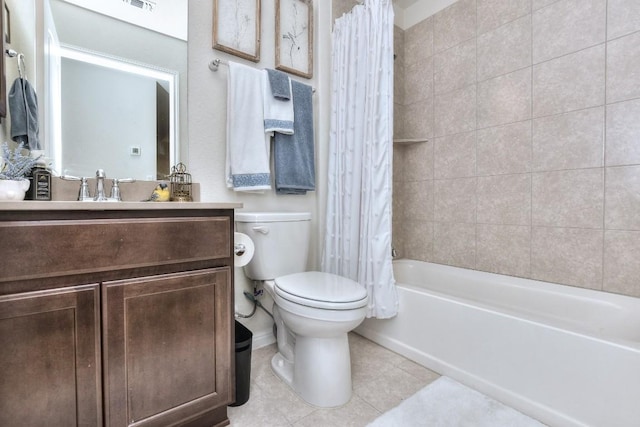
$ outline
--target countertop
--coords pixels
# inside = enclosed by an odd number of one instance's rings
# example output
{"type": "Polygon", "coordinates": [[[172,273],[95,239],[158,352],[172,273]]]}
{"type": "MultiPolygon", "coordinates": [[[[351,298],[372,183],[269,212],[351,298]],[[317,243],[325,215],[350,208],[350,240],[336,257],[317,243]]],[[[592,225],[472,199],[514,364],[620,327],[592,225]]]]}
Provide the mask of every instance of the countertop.
{"type": "Polygon", "coordinates": [[[19,211],[23,210],[32,211],[43,211],[47,210],[54,211],[66,210],[87,211],[128,210],[186,210],[209,209],[233,209],[242,208],[243,204],[235,202],[89,202],[67,201],[0,201],[0,211],[19,211]]]}

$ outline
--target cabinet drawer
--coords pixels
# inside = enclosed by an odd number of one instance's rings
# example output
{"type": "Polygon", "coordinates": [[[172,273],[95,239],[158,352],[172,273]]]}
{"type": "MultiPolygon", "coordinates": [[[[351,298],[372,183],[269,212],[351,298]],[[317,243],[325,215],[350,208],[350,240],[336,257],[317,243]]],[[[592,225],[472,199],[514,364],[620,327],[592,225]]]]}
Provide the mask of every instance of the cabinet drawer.
{"type": "Polygon", "coordinates": [[[117,270],[159,266],[231,257],[231,226],[229,217],[180,217],[176,218],[139,218],[80,220],[32,221],[10,221],[0,223],[1,241],[13,243],[0,246],[0,257],[2,264],[0,271],[0,282],[117,270]]]}

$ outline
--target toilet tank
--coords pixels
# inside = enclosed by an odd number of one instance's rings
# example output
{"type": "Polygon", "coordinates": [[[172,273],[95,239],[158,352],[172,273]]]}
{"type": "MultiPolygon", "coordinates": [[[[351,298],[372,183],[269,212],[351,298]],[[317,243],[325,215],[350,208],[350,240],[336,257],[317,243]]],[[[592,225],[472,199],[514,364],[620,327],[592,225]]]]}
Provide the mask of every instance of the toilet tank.
{"type": "Polygon", "coordinates": [[[255,244],[255,250],[253,258],[244,268],[245,274],[252,280],[269,280],[285,275],[305,271],[309,249],[311,213],[305,212],[243,212],[235,214],[236,230],[249,236],[255,244]]]}

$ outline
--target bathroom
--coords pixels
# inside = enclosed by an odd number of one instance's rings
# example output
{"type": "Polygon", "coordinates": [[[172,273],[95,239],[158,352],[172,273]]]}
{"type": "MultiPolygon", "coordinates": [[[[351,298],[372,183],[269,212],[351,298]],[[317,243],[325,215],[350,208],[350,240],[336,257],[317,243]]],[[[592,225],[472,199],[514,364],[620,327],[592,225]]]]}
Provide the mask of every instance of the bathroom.
{"type": "MultiPolygon", "coordinates": [[[[394,146],[394,193],[393,244],[400,257],[640,297],[640,263],[635,255],[640,249],[640,154],[638,143],[639,82],[636,70],[640,66],[638,5],[632,0],[421,1],[396,10],[394,120],[395,138],[427,141],[394,146]]],[[[314,1],[314,77],[305,81],[317,90],[314,96],[317,170],[317,190],[304,196],[242,195],[228,191],[224,184],[226,70],[212,74],[207,65],[213,58],[236,59],[211,48],[212,0],[189,1],[188,81],[187,124],[181,128],[188,133],[188,147],[182,147],[182,157],[200,188],[200,200],[241,202],[245,211],[307,211],[313,214],[309,269],[319,266],[326,196],[330,74],[326,70],[331,54],[332,21],[358,2],[354,1],[314,1]]],[[[256,315],[242,322],[253,331],[255,351],[273,343],[271,318],[259,309],[256,315]]],[[[260,68],[274,66],[273,20],[263,18],[260,68]]],[[[254,288],[238,268],[235,275],[236,311],[248,313],[252,304],[241,294],[254,288]]],[[[28,2],[4,0],[10,6],[13,31],[21,31],[19,8],[28,2]]],[[[16,77],[15,64],[5,57],[8,84],[16,77]]],[[[262,17],[274,16],[274,2],[262,2],[262,17]]],[[[3,121],[0,132],[6,141],[7,123],[3,121]]],[[[34,68],[30,68],[33,81],[39,81],[34,68]]],[[[35,67],[27,55],[27,67],[35,67]]]]}

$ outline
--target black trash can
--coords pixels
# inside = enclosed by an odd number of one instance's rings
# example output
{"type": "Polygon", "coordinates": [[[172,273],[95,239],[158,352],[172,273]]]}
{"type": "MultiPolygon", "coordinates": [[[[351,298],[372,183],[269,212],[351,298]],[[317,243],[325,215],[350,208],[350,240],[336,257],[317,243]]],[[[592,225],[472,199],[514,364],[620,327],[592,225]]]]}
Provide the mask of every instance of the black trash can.
{"type": "Polygon", "coordinates": [[[249,400],[250,388],[251,355],[252,343],[252,332],[236,320],[235,323],[235,353],[236,375],[236,380],[235,384],[236,388],[235,402],[228,406],[240,406],[244,404],[249,400]]]}

